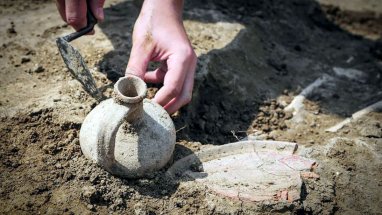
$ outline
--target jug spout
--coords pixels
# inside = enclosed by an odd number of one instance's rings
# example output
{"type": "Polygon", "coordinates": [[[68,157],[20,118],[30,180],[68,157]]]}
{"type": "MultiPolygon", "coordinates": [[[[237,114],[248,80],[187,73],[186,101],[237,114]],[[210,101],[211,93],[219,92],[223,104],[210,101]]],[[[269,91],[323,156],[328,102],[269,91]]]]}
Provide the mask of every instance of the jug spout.
{"type": "Polygon", "coordinates": [[[126,106],[129,110],[125,119],[128,123],[138,123],[142,117],[143,113],[143,100],[146,96],[147,88],[146,84],[143,80],[136,76],[129,75],[124,78],[119,79],[114,86],[114,93],[113,98],[116,103],[126,106]]]}

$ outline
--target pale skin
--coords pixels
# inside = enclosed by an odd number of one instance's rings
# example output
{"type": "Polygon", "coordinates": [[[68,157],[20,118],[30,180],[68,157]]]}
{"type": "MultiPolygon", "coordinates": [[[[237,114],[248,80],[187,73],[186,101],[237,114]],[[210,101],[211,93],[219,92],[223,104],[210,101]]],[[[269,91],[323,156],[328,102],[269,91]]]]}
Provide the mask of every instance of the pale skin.
{"type": "MultiPolygon", "coordinates": [[[[139,77],[148,83],[163,83],[163,87],[158,91],[153,100],[161,105],[171,114],[175,112],[183,106],[191,101],[196,63],[197,58],[185,31],[182,20],[183,0],[145,0],[142,7],[140,14],[135,23],[133,33],[133,43],[126,71],[126,75],[131,74],[139,77]],[[147,66],[150,61],[155,62],[161,62],[161,66],[155,70],[147,72],[147,66]]],[[[87,4],[85,0],[57,0],[57,6],[62,18],[77,31],[86,26],[86,12],[87,4]]],[[[102,22],[104,18],[103,5],[105,0],[93,0],[90,4],[93,13],[98,21],[102,22]]]]}

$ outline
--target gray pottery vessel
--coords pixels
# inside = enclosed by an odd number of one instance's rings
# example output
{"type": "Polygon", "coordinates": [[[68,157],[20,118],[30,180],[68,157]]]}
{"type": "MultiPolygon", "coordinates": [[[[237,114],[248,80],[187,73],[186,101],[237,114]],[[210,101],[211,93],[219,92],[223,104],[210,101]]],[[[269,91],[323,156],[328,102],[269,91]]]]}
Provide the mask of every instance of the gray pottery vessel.
{"type": "Polygon", "coordinates": [[[158,104],[148,99],[145,99],[147,87],[143,80],[134,76],[129,76],[121,78],[117,81],[114,87],[114,97],[102,102],[91,111],[86,117],[82,125],[80,132],[80,143],[83,154],[88,158],[94,161],[106,170],[116,176],[131,178],[135,178],[142,177],[149,173],[159,170],[169,162],[172,157],[176,139],[176,134],[174,125],[168,113],[158,104]]]}

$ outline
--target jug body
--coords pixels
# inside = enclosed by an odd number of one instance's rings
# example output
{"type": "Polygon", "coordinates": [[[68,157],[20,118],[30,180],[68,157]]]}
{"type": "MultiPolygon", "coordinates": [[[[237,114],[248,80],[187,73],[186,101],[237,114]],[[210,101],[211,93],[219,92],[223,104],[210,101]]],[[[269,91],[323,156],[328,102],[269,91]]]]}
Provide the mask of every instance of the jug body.
{"type": "Polygon", "coordinates": [[[115,94],[114,98],[103,101],[90,112],[85,119],[81,128],[80,135],[80,143],[83,154],[88,158],[96,162],[105,169],[111,173],[118,176],[130,178],[137,178],[158,170],[166,165],[172,157],[176,139],[175,134],[175,128],[171,119],[167,112],[159,105],[148,99],[144,99],[146,91],[146,86],[144,82],[135,76],[128,76],[120,79],[115,86],[115,94]]]}

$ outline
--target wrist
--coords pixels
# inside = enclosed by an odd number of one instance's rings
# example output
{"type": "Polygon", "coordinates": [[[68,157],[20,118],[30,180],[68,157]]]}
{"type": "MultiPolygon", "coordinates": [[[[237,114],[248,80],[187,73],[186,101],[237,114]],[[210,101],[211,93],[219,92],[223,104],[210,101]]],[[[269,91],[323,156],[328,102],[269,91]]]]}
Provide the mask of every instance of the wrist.
{"type": "Polygon", "coordinates": [[[142,6],[140,16],[148,14],[153,15],[154,11],[158,11],[159,13],[166,14],[166,16],[176,16],[176,18],[181,19],[182,19],[183,4],[185,2],[182,0],[144,0],[144,2],[142,6]]]}

